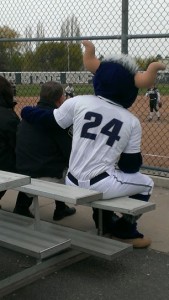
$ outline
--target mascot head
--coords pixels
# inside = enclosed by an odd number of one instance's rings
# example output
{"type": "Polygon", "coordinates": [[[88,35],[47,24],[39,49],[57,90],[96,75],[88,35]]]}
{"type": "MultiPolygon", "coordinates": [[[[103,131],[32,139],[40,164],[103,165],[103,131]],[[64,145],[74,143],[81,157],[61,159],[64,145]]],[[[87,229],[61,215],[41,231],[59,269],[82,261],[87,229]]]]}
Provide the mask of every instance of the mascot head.
{"type": "Polygon", "coordinates": [[[127,55],[123,54],[115,57],[108,58],[101,62],[95,55],[95,48],[92,42],[85,40],[83,43],[85,50],[83,58],[84,65],[86,69],[94,74],[93,83],[95,94],[97,96],[101,96],[113,101],[119,104],[125,108],[129,108],[134,102],[137,96],[139,88],[147,88],[151,87],[154,83],[158,70],[164,70],[165,66],[161,63],[157,62],[154,62],[150,64],[145,72],[138,72],[138,67],[135,61],[127,55]]]}

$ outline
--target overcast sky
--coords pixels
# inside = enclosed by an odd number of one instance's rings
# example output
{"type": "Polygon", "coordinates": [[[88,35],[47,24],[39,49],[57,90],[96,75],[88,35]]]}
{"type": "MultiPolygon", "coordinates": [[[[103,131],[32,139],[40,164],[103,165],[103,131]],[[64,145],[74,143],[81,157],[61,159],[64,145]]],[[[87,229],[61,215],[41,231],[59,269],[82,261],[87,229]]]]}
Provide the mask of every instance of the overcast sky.
{"type": "MultiPolygon", "coordinates": [[[[32,29],[34,38],[36,35],[36,30],[38,22],[42,22],[46,37],[60,37],[61,26],[67,17],[74,14],[77,18],[82,36],[121,35],[121,0],[47,0],[0,0],[0,26],[6,25],[20,33],[22,37],[25,37],[25,28],[29,25],[32,29]]],[[[140,34],[169,33],[169,0],[129,0],[129,34],[140,34]]],[[[160,54],[164,57],[169,55],[169,39],[163,39],[145,40],[133,40],[129,41],[129,53],[136,56],[150,56],[160,54]]],[[[121,41],[115,40],[111,41],[97,42],[97,51],[101,54],[110,53],[114,51],[120,52],[121,46],[121,41]]]]}

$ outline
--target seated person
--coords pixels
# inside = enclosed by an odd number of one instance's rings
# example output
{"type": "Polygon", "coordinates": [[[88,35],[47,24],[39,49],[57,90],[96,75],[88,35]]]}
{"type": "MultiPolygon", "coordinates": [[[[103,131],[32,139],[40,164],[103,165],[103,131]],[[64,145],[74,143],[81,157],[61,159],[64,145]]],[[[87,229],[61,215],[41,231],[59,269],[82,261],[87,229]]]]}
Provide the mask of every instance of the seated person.
{"type": "MultiPolygon", "coordinates": [[[[17,172],[36,178],[60,183],[64,183],[65,170],[68,166],[69,158],[71,150],[72,138],[69,128],[65,130],[61,129],[58,131],[54,128],[49,131],[39,127],[35,127],[24,120],[23,119],[18,127],[16,149],[16,162],[17,172]]],[[[41,86],[40,97],[37,107],[47,110],[53,109],[61,106],[65,99],[65,98],[61,84],[51,81],[53,82],[46,82],[41,86]]],[[[33,216],[29,208],[32,203],[32,197],[28,197],[25,193],[19,192],[14,210],[14,213],[16,213],[30,217],[34,217],[33,216]]],[[[74,207],[70,208],[63,202],[55,200],[56,206],[53,217],[53,220],[60,220],[67,216],[73,215],[76,211],[74,207]]]]}
{"type": "MultiPolygon", "coordinates": [[[[17,127],[20,122],[20,120],[14,110],[15,104],[13,89],[9,81],[2,76],[0,76],[0,170],[5,171],[12,172],[16,172],[15,163],[15,153],[16,139],[16,135],[17,127]]],[[[2,198],[6,191],[0,191],[0,199],[2,198]]]]}

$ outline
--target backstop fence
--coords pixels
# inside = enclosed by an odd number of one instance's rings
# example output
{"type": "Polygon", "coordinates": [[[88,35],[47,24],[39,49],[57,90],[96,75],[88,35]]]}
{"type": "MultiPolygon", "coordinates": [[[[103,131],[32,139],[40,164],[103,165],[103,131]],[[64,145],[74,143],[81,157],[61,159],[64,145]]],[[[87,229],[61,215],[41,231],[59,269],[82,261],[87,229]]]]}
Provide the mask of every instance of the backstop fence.
{"type": "Polygon", "coordinates": [[[65,88],[67,84],[72,83],[76,94],[93,94],[92,79],[92,74],[84,70],[82,60],[83,48],[80,40],[88,39],[92,40],[96,48],[96,54],[100,59],[115,53],[123,53],[135,57],[141,71],[145,70],[151,61],[160,61],[166,64],[166,70],[158,73],[156,84],[160,94],[162,105],[157,116],[155,111],[151,121],[150,117],[149,100],[144,89],[140,89],[138,98],[130,110],[140,119],[143,131],[142,146],[142,152],[144,160],[144,170],[152,172],[161,176],[169,176],[169,0],[149,0],[145,1],[123,0],[85,0],[81,1],[73,0],[27,0],[23,1],[13,0],[1,0],[0,7],[0,74],[10,80],[16,93],[17,104],[16,109],[19,116],[23,106],[36,104],[39,98],[40,87],[44,82],[53,80],[61,82],[65,88]]]}

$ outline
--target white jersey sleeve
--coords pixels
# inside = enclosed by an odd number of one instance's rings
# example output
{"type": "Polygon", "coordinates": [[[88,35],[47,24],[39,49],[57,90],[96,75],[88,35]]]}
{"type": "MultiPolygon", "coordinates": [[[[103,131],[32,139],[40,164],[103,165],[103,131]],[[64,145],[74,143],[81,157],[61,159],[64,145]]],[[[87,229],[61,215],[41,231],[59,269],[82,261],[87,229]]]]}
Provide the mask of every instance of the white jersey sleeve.
{"type": "Polygon", "coordinates": [[[76,100],[77,97],[73,97],[75,98],[71,98],[65,101],[58,109],[54,109],[53,113],[54,115],[54,117],[59,126],[63,128],[64,129],[72,125],[73,123],[74,111],[76,100]]]}
{"type": "Polygon", "coordinates": [[[158,96],[157,101],[159,103],[161,99],[160,98],[160,94],[158,90],[157,93],[157,98],[158,96]]]}
{"type": "Polygon", "coordinates": [[[132,129],[131,133],[130,138],[127,145],[124,150],[123,153],[137,153],[141,152],[141,140],[142,132],[141,125],[138,119],[134,117],[132,125],[132,129]]]}

